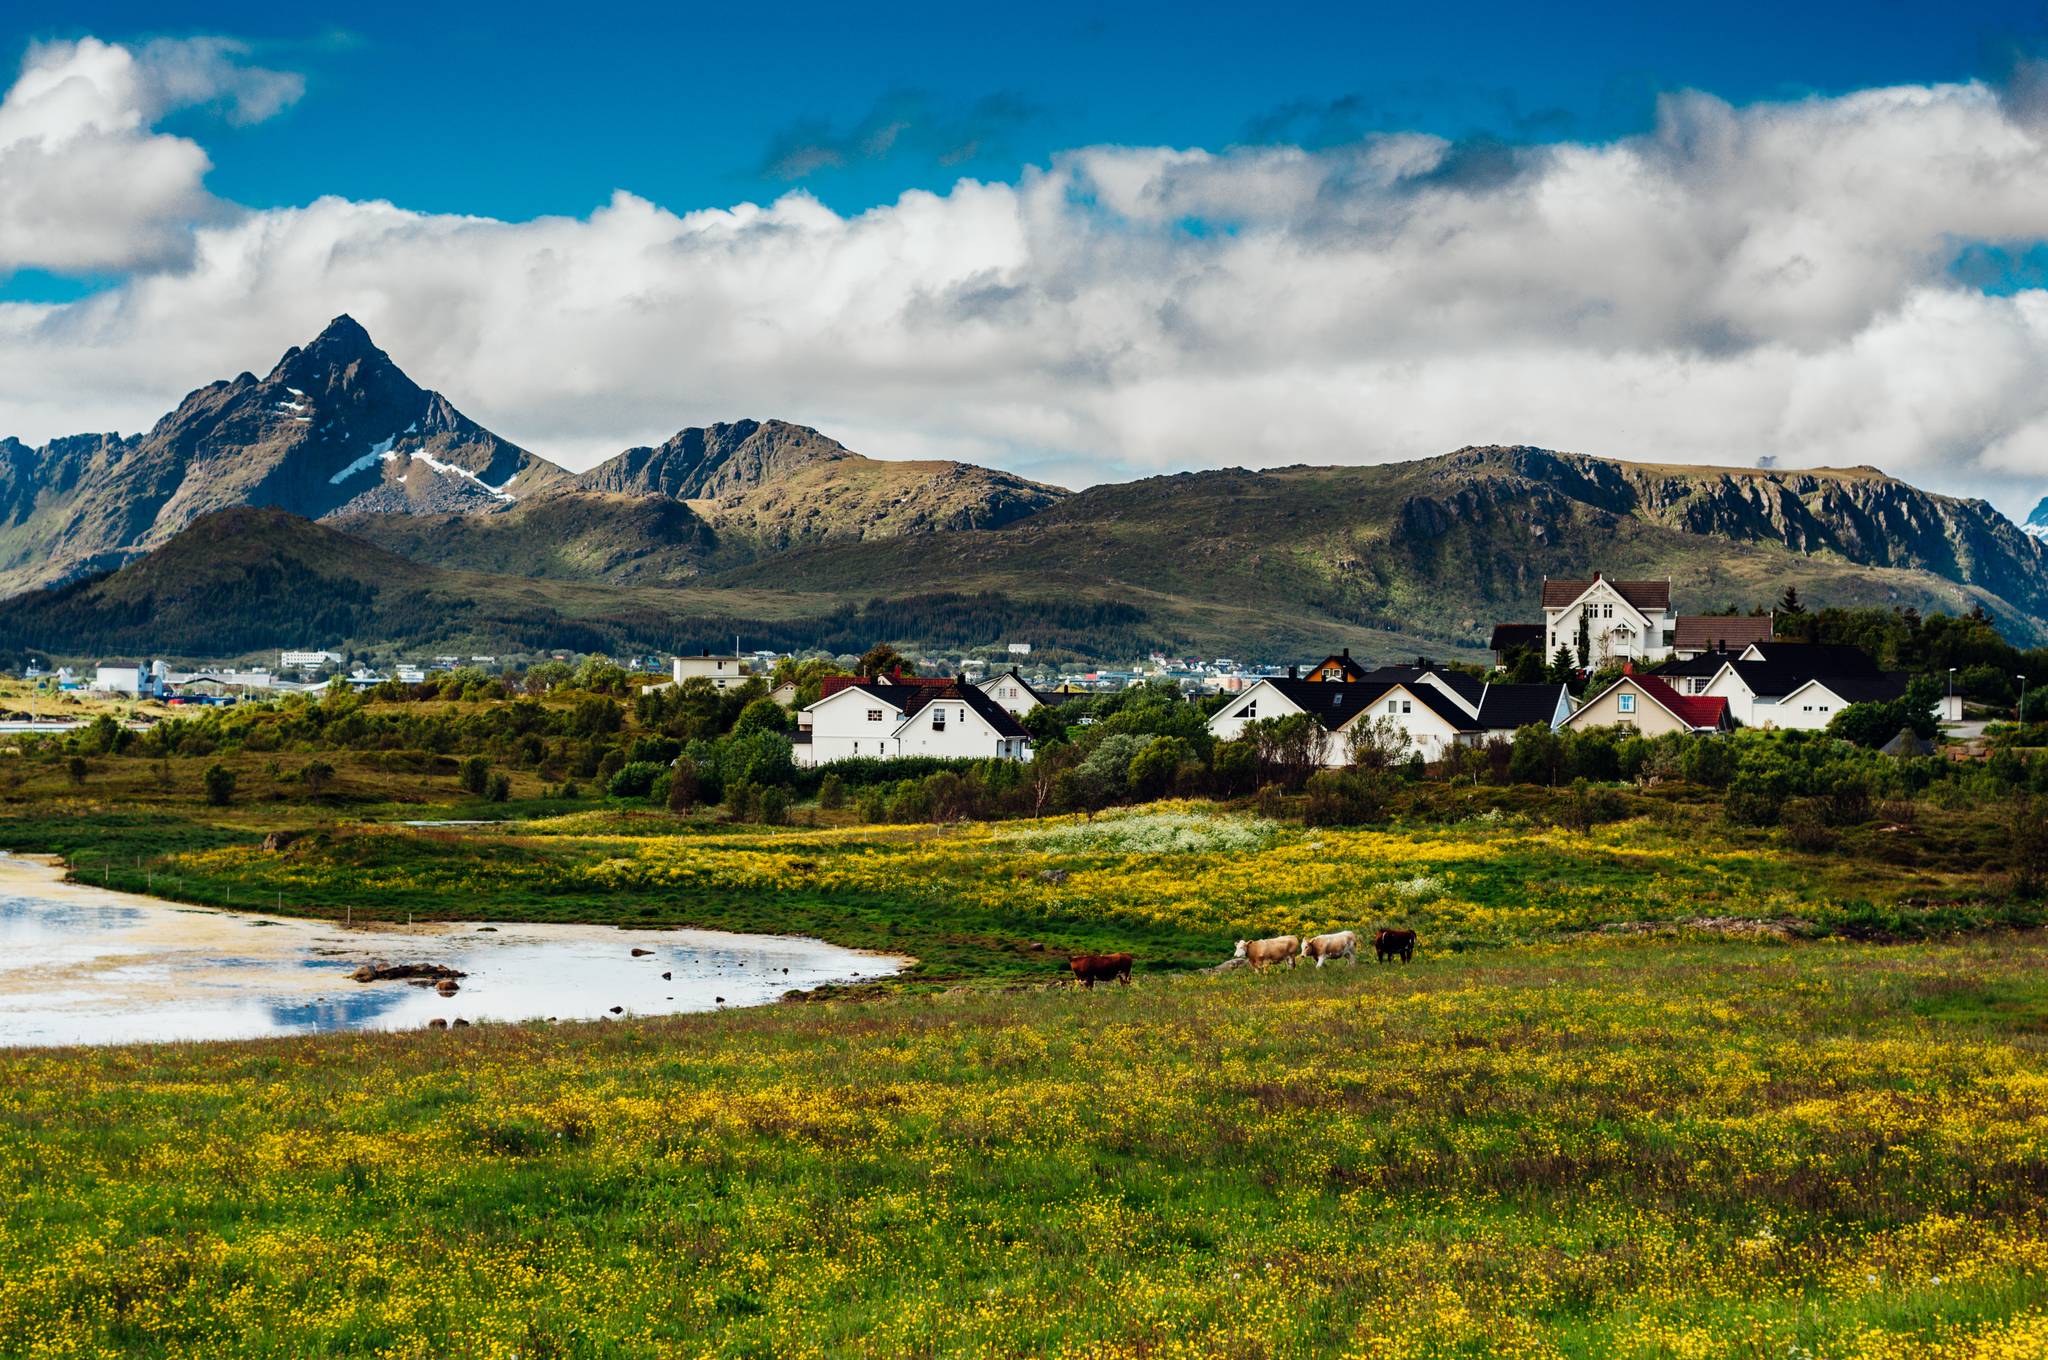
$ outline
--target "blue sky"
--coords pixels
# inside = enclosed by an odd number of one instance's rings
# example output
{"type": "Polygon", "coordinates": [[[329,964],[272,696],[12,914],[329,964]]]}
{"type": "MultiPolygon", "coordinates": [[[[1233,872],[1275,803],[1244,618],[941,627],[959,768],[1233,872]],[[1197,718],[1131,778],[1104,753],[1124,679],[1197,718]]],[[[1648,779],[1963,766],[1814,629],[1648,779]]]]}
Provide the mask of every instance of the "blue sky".
{"type": "Polygon", "coordinates": [[[1468,443],[1529,443],[1644,460],[1789,466],[1864,463],[2026,513],[2048,478],[2048,0],[1941,7],[1893,0],[1770,6],[1296,5],[775,6],[349,5],[85,3],[0,11],[0,435],[143,427],[193,387],[273,360],[346,310],[414,375],[505,436],[574,468],[709,420],[777,416],[814,425],[875,456],[969,458],[1071,485],[1183,468],[1419,458],[1468,443]]]}
{"type": "Polygon", "coordinates": [[[559,3],[293,5],[89,3],[15,7],[0,32],[13,58],[33,39],[228,34],[249,42],[255,61],[304,73],[308,89],[297,105],[256,126],[222,129],[205,108],[177,114],[163,128],[200,136],[214,160],[212,191],[251,208],[302,204],[321,194],[388,199],[411,209],[517,218],[588,211],[621,187],[676,209],[769,199],[799,184],[842,213],[892,200],[907,188],[943,189],[963,175],[1004,180],[1057,149],[1099,143],[1216,147],[1249,142],[1329,142],[1392,129],[1514,141],[1601,140],[1649,128],[1658,91],[1696,87],[1737,103],[1890,84],[2001,77],[2017,54],[2039,49],[2048,13],[2041,1],[1947,6],[1886,0],[1790,5],[1574,5],[1566,20],[1551,6],[1518,3],[1412,4],[628,5],[577,10],[559,3]]]}

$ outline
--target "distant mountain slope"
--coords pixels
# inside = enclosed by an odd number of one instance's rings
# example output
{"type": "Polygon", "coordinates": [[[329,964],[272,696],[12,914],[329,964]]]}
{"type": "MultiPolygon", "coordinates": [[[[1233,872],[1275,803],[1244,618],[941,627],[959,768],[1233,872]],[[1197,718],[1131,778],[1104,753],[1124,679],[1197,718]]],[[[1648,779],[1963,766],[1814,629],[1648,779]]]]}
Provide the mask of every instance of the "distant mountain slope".
{"type": "Polygon", "coordinates": [[[708,524],[685,503],[662,496],[567,490],[525,501],[497,515],[395,515],[371,513],[340,514],[328,520],[335,528],[411,560],[449,568],[514,576],[643,585],[685,582],[699,575],[719,553],[719,540],[708,524]]]}
{"type": "Polygon", "coordinates": [[[441,395],[414,384],[352,319],[342,315],[305,348],[288,350],[263,380],[248,373],[198,389],[144,436],[72,436],[35,451],[8,440],[0,455],[0,591],[10,591],[104,567],[161,543],[201,515],[236,505],[265,505],[313,518],[345,508],[405,513],[494,510],[551,485],[566,483],[569,474],[470,421],[441,395]]]}
{"type": "MultiPolygon", "coordinates": [[[[1126,603],[965,595],[931,589],[898,591],[887,601],[863,609],[828,597],[766,590],[658,588],[453,571],[405,559],[332,527],[271,509],[240,507],[203,517],[163,546],[109,574],[0,601],[0,649],[85,660],[123,656],[216,660],[312,644],[349,651],[478,651],[527,654],[561,649],[629,654],[647,650],[689,651],[728,644],[737,632],[752,645],[861,651],[875,637],[921,638],[967,646],[994,632],[1035,636],[1051,645],[1123,655],[1159,637],[1143,611],[1126,603]]],[[[516,525],[516,513],[462,528],[492,535],[501,521],[516,525]]]]}
{"type": "Polygon", "coordinates": [[[743,421],[682,430],[658,447],[631,449],[577,477],[576,486],[585,490],[662,495],[686,501],[728,540],[771,552],[797,543],[891,537],[959,529],[1001,527],[1058,502],[1067,491],[1002,472],[952,461],[898,461],[867,458],[810,428],[777,420],[743,421]]]}
{"type": "Polygon", "coordinates": [[[1687,612],[1773,601],[1789,582],[1817,601],[1959,611],[1981,602],[2020,640],[2048,637],[2048,550],[1984,503],[1929,494],[1869,469],[1795,471],[1668,467],[1523,448],[1488,447],[1405,464],[1192,473],[1092,488],[1000,531],[948,534],[910,545],[885,542],[815,547],[717,574],[711,583],[821,590],[915,576],[972,590],[1017,581],[1137,601],[1188,626],[1209,609],[1265,614],[1267,639],[1343,638],[1370,655],[1396,654],[1420,641],[1440,649],[1477,650],[1495,620],[1539,620],[1542,577],[1583,575],[1597,568],[1622,576],[1670,577],[1687,612]]]}

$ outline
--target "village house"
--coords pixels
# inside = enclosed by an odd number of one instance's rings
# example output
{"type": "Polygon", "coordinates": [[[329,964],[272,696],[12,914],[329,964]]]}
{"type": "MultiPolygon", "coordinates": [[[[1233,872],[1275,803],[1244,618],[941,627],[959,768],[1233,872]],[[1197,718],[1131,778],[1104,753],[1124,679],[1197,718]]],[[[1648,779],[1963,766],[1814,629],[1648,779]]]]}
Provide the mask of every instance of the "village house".
{"type": "Polygon", "coordinates": [[[1059,701],[1059,697],[1042,693],[1022,677],[1015,666],[979,682],[979,688],[1015,717],[1021,718],[1033,710],[1046,704],[1059,701]]]}
{"type": "Polygon", "coordinates": [[[723,690],[744,684],[751,675],[746,660],[736,655],[715,655],[706,650],[695,656],[676,656],[672,662],[672,685],[679,686],[689,679],[702,678],[710,680],[714,688],[723,690]]]}
{"type": "Polygon", "coordinates": [[[1331,654],[1300,678],[1310,682],[1325,683],[1349,683],[1363,681],[1366,677],[1366,670],[1353,661],[1350,654],[1350,650],[1347,646],[1338,654],[1331,654]]]}
{"type": "Polygon", "coordinates": [[[1679,615],[1674,631],[1673,654],[1682,661],[1717,652],[1737,652],[1753,644],[1771,641],[1774,636],[1775,614],[1767,613],[1758,615],[1679,615]]]}
{"type": "Polygon", "coordinates": [[[1548,662],[1555,650],[1545,651],[1545,626],[1541,624],[1499,623],[1494,627],[1489,644],[1497,666],[1504,667],[1510,665],[1514,657],[1522,651],[1534,650],[1542,661],[1548,662]]]}
{"type": "Polygon", "coordinates": [[[1731,658],[1723,659],[1700,692],[1725,698],[1735,719],[1744,725],[1767,728],[1817,730],[1825,728],[1842,709],[1852,703],[1893,701],[1904,696],[1908,677],[1902,672],[1881,672],[1867,654],[1853,646],[1767,640],[1751,644],[1731,658]]]}
{"type": "Polygon", "coordinates": [[[1565,648],[1582,667],[1594,668],[1611,661],[1657,661],[1669,656],[1675,641],[1676,617],[1671,606],[1670,581],[1611,581],[1598,572],[1590,580],[1545,578],[1541,589],[1546,659],[1565,648]]]}
{"type": "Polygon", "coordinates": [[[826,681],[820,700],[804,708],[795,741],[795,759],[800,766],[818,766],[853,757],[923,756],[1028,760],[1032,753],[1030,735],[1011,713],[978,687],[956,680],[893,679],[889,681],[834,677],[826,681]]]}
{"type": "Polygon", "coordinates": [[[1726,698],[1683,695],[1657,675],[1635,672],[1632,663],[1624,663],[1624,674],[1583,703],[1560,724],[1563,728],[1580,731],[1596,728],[1617,728],[1650,738],[1674,732],[1711,733],[1727,731],[1732,726],[1726,698]]]}
{"type": "Polygon", "coordinates": [[[1404,754],[1419,754],[1427,761],[1441,760],[1453,747],[1511,739],[1517,729],[1535,722],[1554,727],[1572,711],[1569,691],[1561,684],[1490,684],[1460,672],[1422,666],[1378,668],[1352,681],[1310,680],[1296,676],[1263,678],[1213,715],[1207,727],[1218,740],[1239,740],[1251,722],[1308,713],[1324,731],[1319,763],[1330,768],[1350,763],[1354,734],[1376,723],[1389,722],[1401,738],[1404,754]]]}

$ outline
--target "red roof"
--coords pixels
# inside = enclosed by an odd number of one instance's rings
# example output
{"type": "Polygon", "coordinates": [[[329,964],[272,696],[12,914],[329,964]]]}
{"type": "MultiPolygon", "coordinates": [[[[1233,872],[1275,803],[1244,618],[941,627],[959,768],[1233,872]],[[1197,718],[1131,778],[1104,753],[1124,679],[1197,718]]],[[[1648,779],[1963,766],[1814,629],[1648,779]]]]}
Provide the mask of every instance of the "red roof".
{"type": "Polygon", "coordinates": [[[1632,581],[1607,579],[1597,574],[1592,579],[1544,579],[1542,585],[1542,605],[1546,608],[1559,608],[1570,605],[1598,581],[1603,581],[1639,610],[1668,609],[1670,604],[1670,581],[1632,581]]]}
{"type": "Polygon", "coordinates": [[[1719,728],[1727,711],[1727,699],[1720,697],[1682,695],[1667,682],[1654,675],[1633,673],[1632,668],[1625,672],[1628,678],[1654,700],[1694,728],[1719,728]]]}

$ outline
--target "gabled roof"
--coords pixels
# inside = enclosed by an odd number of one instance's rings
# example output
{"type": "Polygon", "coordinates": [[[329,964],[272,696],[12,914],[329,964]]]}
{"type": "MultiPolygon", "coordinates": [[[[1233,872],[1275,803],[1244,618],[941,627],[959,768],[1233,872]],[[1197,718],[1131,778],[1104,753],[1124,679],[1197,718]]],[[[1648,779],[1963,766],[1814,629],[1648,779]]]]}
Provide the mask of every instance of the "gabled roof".
{"type": "Polygon", "coordinates": [[[1496,653],[1505,653],[1532,646],[1540,648],[1544,643],[1545,627],[1540,624],[1512,623],[1495,624],[1490,641],[1490,650],[1496,653]]]}
{"type": "Polygon", "coordinates": [[[1720,727],[1727,713],[1728,703],[1724,697],[1684,696],[1658,676],[1628,672],[1621,679],[1634,681],[1642,691],[1680,719],[1695,728],[1720,727]]]}
{"type": "Polygon", "coordinates": [[[1000,672],[980,683],[979,688],[986,692],[988,687],[1005,680],[1011,680],[1019,685],[1038,702],[1042,704],[1055,701],[1034,688],[1019,672],[1013,665],[1009,670],[1000,672]]]}
{"type": "Polygon", "coordinates": [[[1668,610],[1670,603],[1670,584],[1669,580],[1653,581],[1634,581],[1612,580],[1597,576],[1591,579],[1574,580],[1545,578],[1542,588],[1542,606],[1546,608],[1561,608],[1570,605],[1582,596],[1598,581],[1610,586],[1626,601],[1639,609],[1668,610]]]}
{"type": "Polygon", "coordinates": [[[953,681],[913,684],[894,684],[839,676],[847,682],[820,698],[819,704],[839,694],[855,690],[895,708],[907,719],[932,703],[943,700],[960,702],[984,719],[1001,737],[1030,739],[1031,735],[1010,713],[975,685],[953,681]]]}
{"type": "Polygon", "coordinates": [[[1356,683],[1307,681],[1298,679],[1268,678],[1260,682],[1273,688],[1304,712],[1312,716],[1329,731],[1336,732],[1393,691],[1399,690],[1458,730],[1476,730],[1475,720],[1448,695],[1428,684],[1391,679],[1356,683]]]}
{"type": "Polygon", "coordinates": [[[1753,644],[1758,654],[1768,663],[1790,665],[1805,678],[1830,675],[1849,676],[1879,674],[1876,664],[1866,652],[1852,645],[1764,640],[1753,644]]]}
{"type": "Polygon", "coordinates": [[[1906,692],[1908,677],[1903,671],[1867,676],[1824,676],[1808,679],[1786,694],[1787,699],[1809,686],[1820,686],[1849,703],[1886,703],[1903,697],[1906,692]]]}
{"type": "MultiPolygon", "coordinates": [[[[1307,673],[1311,675],[1327,668],[1333,669],[1342,676],[1344,682],[1357,682],[1367,678],[1367,672],[1352,659],[1347,648],[1342,653],[1329,655],[1321,662],[1309,668],[1307,673]]],[[[1329,680],[1319,683],[1336,683],[1329,680]]]]}
{"type": "Polygon", "coordinates": [[[1724,697],[1684,696],[1658,676],[1634,671],[1626,667],[1624,673],[1596,694],[1588,697],[1566,722],[1592,710],[1609,693],[1621,685],[1631,684],[1642,694],[1692,729],[1716,729],[1724,725],[1729,705],[1724,697]]]}
{"type": "Polygon", "coordinates": [[[1510,730],[1535,723],[1549,725],[1555,717],[1560,698],[1567,692],[1562,684],[1494,684],[1486,687],[1477,722],[1478,727],[1491,731],[1510,730]]]}
{"type": "Polygon", "coordinates": [[[1680,649],[1721,649],[1738,651],[1752,643],[1768,641],[1773,637],[1774,621],[1773,616],[1715,615],[1681,615],[1677,616],[1674,631],[1674,646],[1680,649]]]}
{"type": "Polygon", "coordinates": [[[1467,703],[1468,710],[1476,710],[1486,687],[1485,682],[1464,672],[1431,666],[1382,666],[1366,674],[1363,678],[1368,683],[1401,683],[1412,689],[1419,685],[1428,686],[1427,676],[1440,681],[1467,703]]]}
{"type": "Polygon", "coordinates": [[[1654,673],[1665,678],[1710,678],[1718,673],[1723,666],[1737,659],[1738,652],[1723,650],[1708,650],[1683,660],[1674,659],[1658,666],[1654,673]]]}
{"type": "Polygon", "coordinates": [[[954,683],[953,679],[946,677],[903,676],[899,673],[888,677],[878,677],[871,680],[856,676],[828,676],[821,680],[820,699],[828,698],[846,688],[943,688],[954,683]]]}

